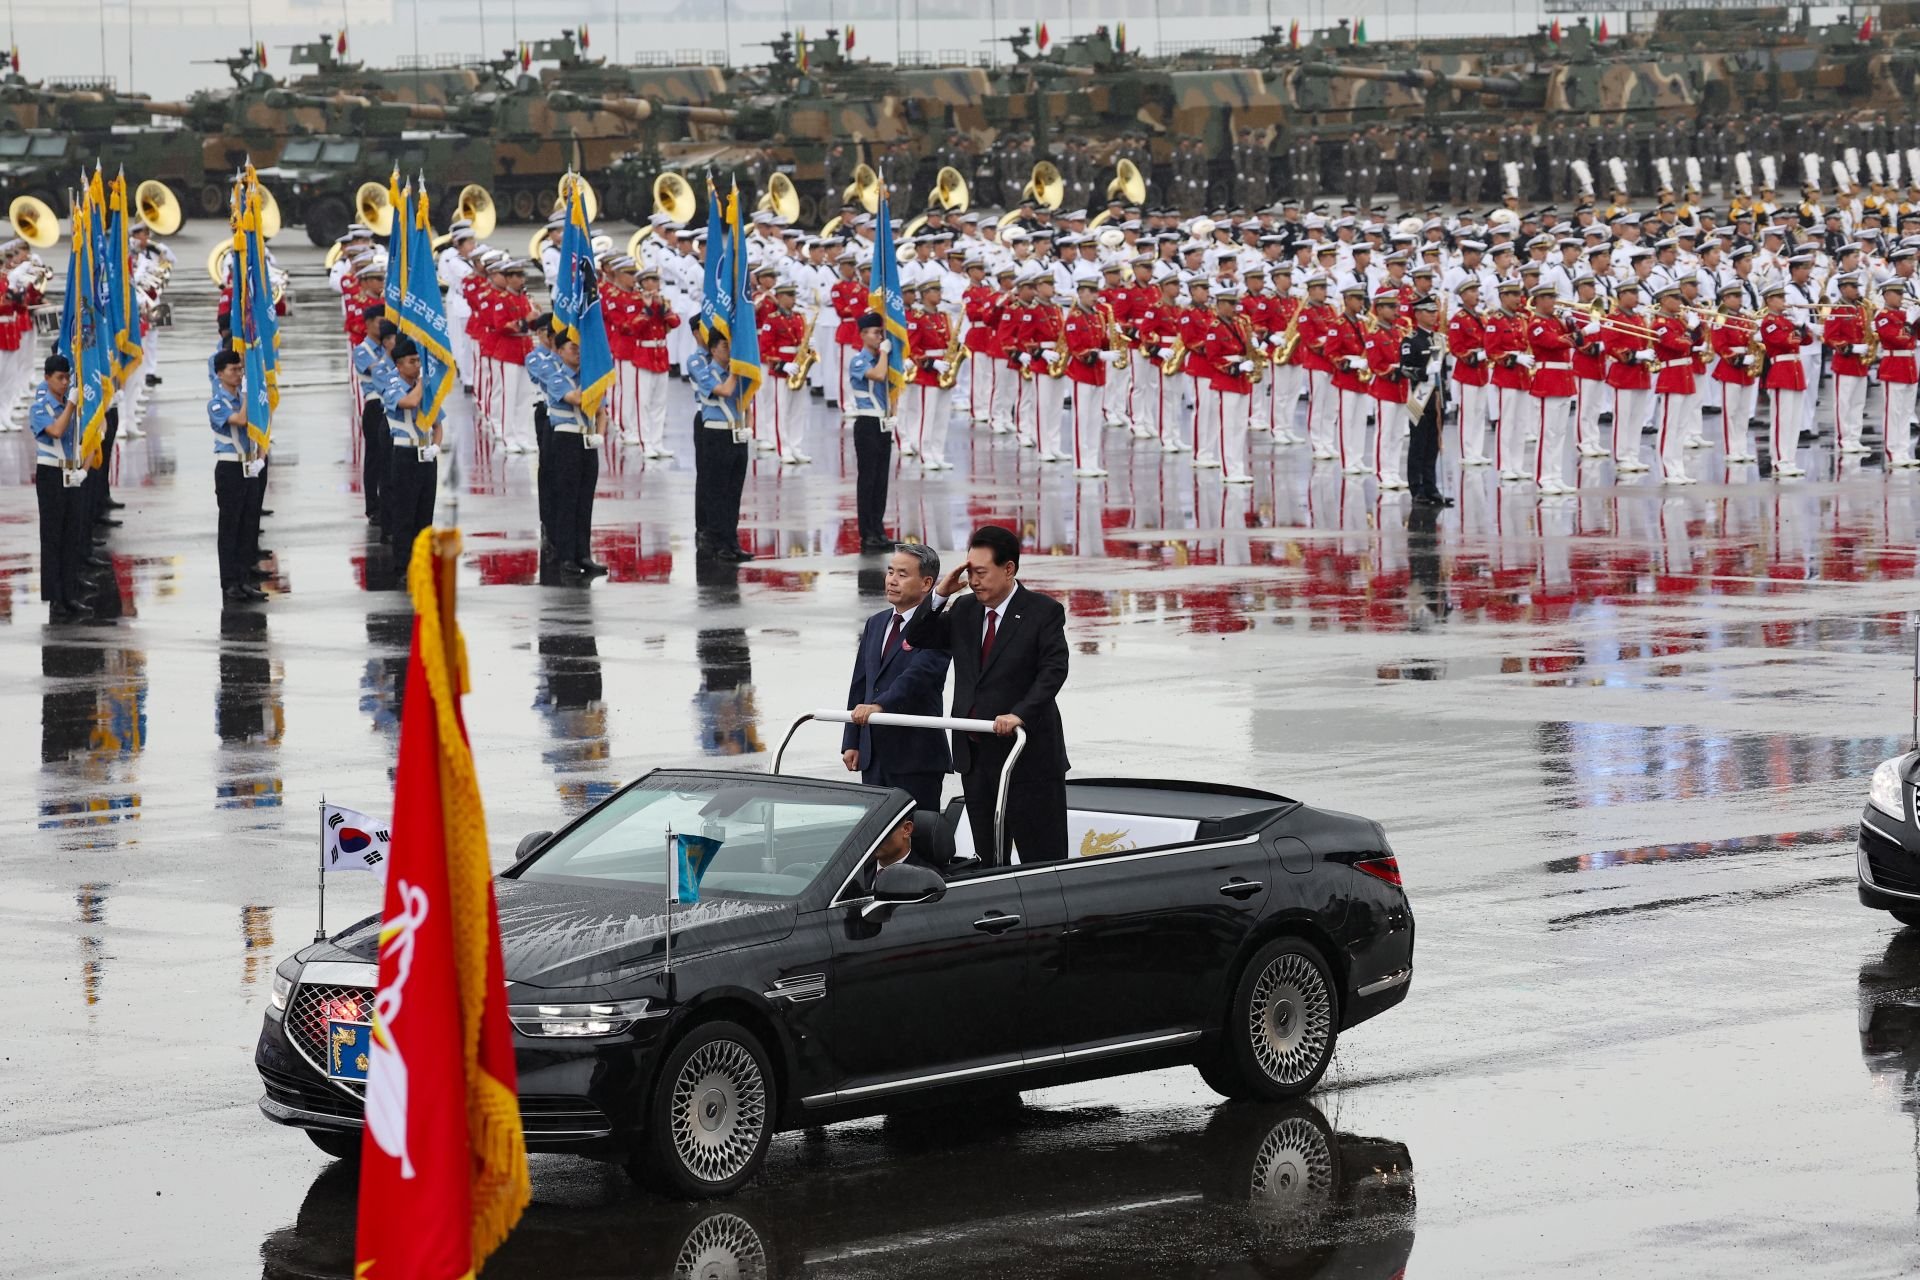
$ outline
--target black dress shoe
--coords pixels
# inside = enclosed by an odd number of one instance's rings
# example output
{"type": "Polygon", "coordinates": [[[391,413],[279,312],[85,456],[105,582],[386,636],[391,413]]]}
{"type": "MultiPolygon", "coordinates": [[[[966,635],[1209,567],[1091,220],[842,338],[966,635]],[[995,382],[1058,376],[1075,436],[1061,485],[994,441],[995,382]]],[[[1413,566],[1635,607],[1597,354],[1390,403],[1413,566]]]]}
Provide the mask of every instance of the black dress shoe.
{"type": "Polygon", "coordinates": [[[894,545],[892,541],[882,538],[862,538],[861,549],[862,553],[872,553],[890,550],[894,545]]]}
{"type": "Polygon", "coordinates": [[[572,562],[571,567],[578,572],[588,576],[600,576],[608,574],[608,567],[589,558],[572,562]]]}
{"type": "Polygon", "coordinates": [[[274,513],[273,509],[262,508],[258,514],[262,517],[271,517],[274,513]]]}
{"type": "Polygon", "coordinates": [[[735,563],[751,561],[757,558],[756,553],[737,544],[722,546],[719,553],[721,559],[735,563]]]}
{"type": "Polygon", "coordinates": [[[83,569],[105,569],[111,567],[111,562],[103,557],[92,555],[81,561],[83,569]]]}
{"type": "Polygon", "coordinates": [[[95,524],[100,527],[111,528],[121,527],[124,522],[119,519],[106,516],[100,516],[95,518],[95,524]]]}
{"type": "Polygon", "coordinates": [[[274,557],[275,553],[271,548],[256,548],[255,555],[255,561],[263,560],[274,557]]]}
{"type": "Polygon", "coordinates": [[[236,585],[225,590],[224,598],[230,602],[241,603],[249,603],[265,601],[268,597],[265,593],[250,585],[236,585]]]}
{"type": "Polygon", "coordinates": [[[151,387],[160,385],[163,380],[160,375],[153,373],[149,373],[145,375],[145,385],[151,387]]]}
{"type": "Polygon", "coordinates": [[[128,505],[120,501],[110,499],[103,504],[105,509],[114,510],[123,509],[128,505]]]}
{"type": "Polygon", "coordinates": [[[256,567],[247,571],[247,576],[250,582],[264,582],[272,579],[274,575],[270,572],[256,567]]]}

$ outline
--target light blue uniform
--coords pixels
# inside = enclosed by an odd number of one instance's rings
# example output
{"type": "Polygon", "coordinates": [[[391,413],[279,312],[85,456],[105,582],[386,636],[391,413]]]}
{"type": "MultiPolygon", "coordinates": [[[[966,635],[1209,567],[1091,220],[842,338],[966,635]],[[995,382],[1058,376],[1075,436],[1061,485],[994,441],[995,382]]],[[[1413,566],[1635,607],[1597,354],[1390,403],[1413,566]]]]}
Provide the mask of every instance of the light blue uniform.
{"type": "Polygon", "coordinates": [[[563,365],[558,356],[553,350],[536,342],[527,355],[525,365],[528,377],[533,389],[536,401],[551,404],[551,399],[546,390],[546,385],[554,368],[563,365]]]}
{"type": "Polygon", "coordinates": [[[64,404],[43,380],[36,389],[30,412],[30,426],[35,440],[37,465],[60,467],[74,459],[78,432],[74,429],[78,410],[69,421],[68,428],[61,437],[55,438],[48,433],[64,408],[64,404]]]}
{"type": "Polygon", "coordinates": [[[740,406],[742,395],[738,382],[732,396],[720,397],[716,388],[730,376],[730,369],[715,363],[706,351],[697,351],[687,360],[687,374],[694,387],[699,422],[708,427],[730,427],[741,421],[740,406]]]}
{"type": "Polygon", "coordinates": [[[398,407],[402,398],[412,393],[414,387],[408,384],[390,362],[387,376],[381,387],[383,403],[386,407],[390,438],[395,445],[411,448],[422,447],[429,443],[429,433],[419,428],[417,421],[418,407],[408,408],[398,407]]]}
{"type": "Polygon", "coordinates": [[[857,416],[885,417],[888,412],[885,392],[886,382],[872,382],[868,376],[884,358],[863,348],[852,357],[848,367],[849,400],[844,412],[857,416]]]}
{"type": "Polygon", "coordinates": [[[229,427],[229,418],[244,411],[241,393],[231,392],[217,383],[207,406],[208,418],[214,441],[214,454],[217,461],[240,461],[240,456],[235,444],[235,439],[244,435],[245,427],[229,427]]]}
{"type": "Polygon", "coordinates": [[[394,371],[389,353],[377,339],[369,337],[354,347],[352,357],[363,401],[382,401],[384,388],[388,378],[394,371]]]}
{"type": "Polygon", "coordinates": [[[538,365],[530,358],[527,367],[536,388],[546,398],[550,427],[556,432],[582,433],[584,429],[581,412],[577,406],[566,403],[564,397],[581,390],[577,373],[569,369],[557,355],[548,351],[549,360],[538,365]]]}

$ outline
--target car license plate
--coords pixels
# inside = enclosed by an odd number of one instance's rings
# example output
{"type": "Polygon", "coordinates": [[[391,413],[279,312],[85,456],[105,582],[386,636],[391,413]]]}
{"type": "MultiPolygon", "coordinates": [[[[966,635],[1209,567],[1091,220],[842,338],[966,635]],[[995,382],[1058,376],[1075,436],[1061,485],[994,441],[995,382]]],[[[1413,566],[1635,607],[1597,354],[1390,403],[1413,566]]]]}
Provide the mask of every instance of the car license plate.
{"type": "Polygon", "coordinates": [[[367,1080],[371,1049],[371,1029],[368,1023],[329,1020],[327,1024],[327,1041],[328,1051],[327,1074],[329,1078],[363,1083],[367,1080]]]}

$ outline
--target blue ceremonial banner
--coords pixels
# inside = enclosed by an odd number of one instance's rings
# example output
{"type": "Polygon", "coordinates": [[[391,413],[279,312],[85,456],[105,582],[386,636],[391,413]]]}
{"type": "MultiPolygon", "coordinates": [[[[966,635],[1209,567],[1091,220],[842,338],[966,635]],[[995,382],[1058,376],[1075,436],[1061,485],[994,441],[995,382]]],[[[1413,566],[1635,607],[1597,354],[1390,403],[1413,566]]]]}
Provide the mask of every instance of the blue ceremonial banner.
{"type": "Polygon", "coordinates": [[[730,313],[732,293],[732,274],[728,238],[720,204],[710,173],[707,180],[708,208],[707,246],[698,326],[703,344],[711,341],[711,335],[716,332],[731,337],[730,313]]]}
{"type": "Polygon", "coordinates": [[[883,318],[885,331],[890,343],[888,358],[888,389],[890,410],[897,408],[898,399],[907,382],[908,343],[904,299],[902,293],[887,191],[881,191],[878,211],[869,308],[883,318]]]}
{"type": "Polygon", "coordinates": [[[733,283],[730,302],[731,321],[730,370],[746,384],[740,393],[741,403],[751,405],[764,378],[758,342],[758,324],[750,288],[750,270],[744,242],[737,178],[727,202],[729,253],[733,269],[733,283]]]}
{"type": "Polygon", "coordinates": [[[581,183],[569,183],[569,214],[560,249],[560,278],[554,286],[554,324],[580,345],[579,379],[582,399],[580,409],[591,425],[603,399],[615,381],[615,366],[605,325],[581,183]]]}
{"type": "Polygon", "coordinates": [[[669,896],[674,903],[685,905],[699,903],[699,883],[724,842],[720,838],[675,834],[673,838],[674,844],[669,869],[669,896]]]}
{"type": "Polygon", "coordinates": [[[399,249],[390,253],[389,283],[402,274],[396,264],[403,263],[405,278],[401,282],[398,328],[417,345],[422,357],[422,384],[425,388],[417,418],[422,429],[431,429],[438,421],[455,382],[456,367],[450,350],[449,329],[432,249],[432,235],[429,202],[422,175],[420,193],[412,199],[411,218],[404,228],[397,223],[391,240],[399,249]]]}
{"type": "MultiPolygon", "coordinates": [[[[401,323],[402,299],[407,276],[406,263],[406,242],[404,234],[389,233],[389,259],[383,294],[387,318],[397,325],[401,323]]],[[[390,174],[388,190],[390,203],[394,213],[393,231],[400,232],[411,225],[408,206],[411,196],[411,184],[402,189],[397,167],[390,174]]]]}
{"type": "Polygon", "coordinates": [[[106,203],[100,174],[97,168],[86,186],[81,213],[75,220],[75,251],[80,260],[80,298],[77,305],[75,347],[71,354],[75,383],[80,388],[81,460],[87,466],[104,465],[100,455],[105,427],[105,414],[113,399],[115,359],[111,327],[111,305],[101,260],[100,243],[105,231],[106,203]]]}

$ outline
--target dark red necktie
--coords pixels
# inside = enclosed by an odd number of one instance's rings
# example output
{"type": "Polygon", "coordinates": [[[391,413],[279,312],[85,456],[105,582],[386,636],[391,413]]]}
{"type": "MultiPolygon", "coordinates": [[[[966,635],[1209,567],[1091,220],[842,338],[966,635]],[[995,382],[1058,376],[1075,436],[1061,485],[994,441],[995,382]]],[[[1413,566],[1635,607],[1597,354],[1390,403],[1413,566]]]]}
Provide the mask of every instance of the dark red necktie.
{"type": "Polygon", "coordinates": [[[980,658],[981,666],[985,665],[989,658],[995,641],[996,631],[997,613],[989,610],[986,633],[981,646],[980,658]]]}
{"type": "Polygon", "coordinates": [[[898,646],[900,637],[902,618],[897,612],[893,616],[888,635],[883,645],[883,660],[890,657],[895,651],[898,646]]]}

